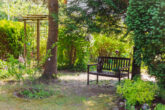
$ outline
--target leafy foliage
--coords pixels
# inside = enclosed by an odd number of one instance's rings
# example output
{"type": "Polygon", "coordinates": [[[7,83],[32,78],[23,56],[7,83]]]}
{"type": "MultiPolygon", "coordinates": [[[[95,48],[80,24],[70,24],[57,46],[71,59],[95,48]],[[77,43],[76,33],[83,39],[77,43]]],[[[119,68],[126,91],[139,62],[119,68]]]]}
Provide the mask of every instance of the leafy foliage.
{"type": "Polygon", "coordinates": [[[7,14],[4,12],[0,11],[0,20],[5,19],[7,18],[7,14]]]}
{"type": "MultiPolygon", "coordinates": [[[[98,0],[94,1],[95,0],[74,0],[68,2],[67,6],[65,5],[61,6],[59,16],[59,23],[64,29],[59,30],[59,37],[58,52],[59,52],[58,56],[59,68],[64,67],[72,68],[80,70],[84,70],[86,69],[86,65],[89,60],[89,55],[91,55],[92,59],[90,57],[90,61],[91,60],[97,59],[95,58],[99,56],[99,49],[103,49],[105,40],[106,38],[105,36],[100,42],[99,39],[100,36],[97,37],[97,42],[96,40],[95,44],[90,46],[90,50],[88,49],[89,45],[92,41],[90,43],[90,35],[96,32],[97,33],[102,33],[106,34],[113,33],[121,33],[121,31],[125,30],[125,27],[121,21],[122,17],[124,17],[124,13],[126,10],[127,4],[128,3],[123,0],[101,0],[103,1],[98,0]],[[97,43],[101,43],[99,44],[97,46],[97,43]]],[[[120,49],[121,54],[124,50],[121,49],[123,45],[118,42],[114,38],[111,42],[109,37],[106,41],[107,45],[107,46],[111,46],[106,49],[107,54],[105,55],[114,55],[115,49],[120,49]],[[113,46],[115,46],[113,50],[111,47],[113,46]],[[111,50],[107,50],[110,48],[112,49],[111,50]],[[113,40],[114,40],[115,43],[113,43],[113,40]],[[120,44],[119,48],[118,47],[120,44]]],[[[54,15],[55,21],[58,18],[54,15]]]]}
{"type": "Polygon", "coordinates": [[[153,109],[156,110],[164,110],[165,109],[165,105],[161,104],[157,104],[155,108],[153,109]]]}
{"type": "Polygon", "coordinates": [[[30,98],[30,99],[34,98],[37,99],[46,98],[53,95],[54,94],[53,91],[44,89],[42,86],[35,86],[37,87],[28,88],[21,91],[18,95],[20,96],[20,95],[26,98],[30,98]]]}
{"type": "Polygon", "coordinates": [[[61,28],[59,32],[58,50],[58,63],[59,69],[71,69],[79,71],[84,71],[86,69],[86,65],[88,61],[88,49],[89,43],[85,38],[84,34],[81,32],[75,32],[76,30],[72,31],[69,27],[67,28],[61,28]]]}
{"type": "Polygon", "coordinates": [[[154,98],[158,88],[156,85],[149,82],[143,81],[139,79],[137,81],[128,80],[128,79],[123,81],[125,82],[117,86],[117,93],[121,94],[127,101],[128,104],[131,105],[142,104],[146,103],[150,104],[151,102],[154,98]]]}
{"type": "MultiPolygon", "coordinates": [[[[48,13],[48,9],[47,9],[46,5],[43,5],[46,3],[44,3],[40,1],[40,2],[38,1],[34,2],[34,0],[6,0],[0,4],[2,4],[1,7],[2,14],[3,13],[5,14],[3,15],[8,15],[9,18],[8,19],[11,20],[17,20],[22,16],[24,16],[28,14],[46,14],[48,13]]],[[[7,19],[7,16],[5,18],[7,19]]]]}
{"type": "Polygon", "coordinates": [[[22,80],[21,79],[23,80],[23,69],[25,69],[26,68],[24,64],[20,63],[19,63],[18,59],[16,59],[11,55],[8,59],[8,67],[7,65],[8,69],[8,77],[11,76],[16,76],[14,77],[18,80],[22,80]]]}
{"type": "Polygon", "coordinates": [[[6,74],[8,73],[7,66],[7,62],[0,59],[0,78],[6,78],[10,75],[6,74]]]}
{"type": "MultiPolygon", "coordinates": [[[[2,79],[9,78],[13,77],[15,79],[13,80],[24,81],[25,77],[24,77],[25,75],[28,76],[28,77],[32,82],[35,78],[36,73],[41,69],[39,68],[40,64],[39,65],[39,66],[34,65],[33,63],[32,65],[32,60],[27,57],[26,62],[26,64],[23,58],[22,56],[22,62],[19,57],[19,59],[14,58],[13,54],[12,56],[11,54],[8,59],[6,60],[8,61],[2,61],[2,64],[6,64],[2,66],[4,67],[1,67],[0,72],[0,78],[2,79]]],[[[34,64],[34,61],[33,62],[34,64]]]]}
{"type": "MultiPolygon", "coordinates": [[[[1,10],[0,11],[0,20],[5,19],[7,19],[7,14],[1,10]]],[[[0,7],[4,6],[3,5],[3,2],[1,0],[0,2],[0,7]]]]}
{"type": "Polygon", "coordinates": [[[165,57],[165,15],[164,11],[165,9],[165,1],[163,0],[138,0],[130,0],[130,1],[127,13],[127,17],[126,21],[128,26],[129,31],[133,31],[134,35],[134,42],[137,49],[137,52],[135,53],[136,61],[139,65],[142,59],[147,67],[148,65],[149,72],[150,74],[156,76],[159,81],[160,87],[161,85],[164,89],[165,88],[165,84],[164,86],[165,80],[165,65],[164,61],[165,57]]]}
{"type": "Polygon", "coordinates": [[[133,43],[132,45],[131,41],[130,43],[121,41],[121,40],[114,37],[115,36],[108,37],[104,35],[99,34],[101,35],[96,34],[98,35],[94,35],[92,41],[91,40],[91,45],[90,50],[91,60],[97,59],[98,56],[105,56],[120,57],[127,57],[125,58],[131,57],[131,52],[133,43]]]}
{"type": "Polygon", "coordinates": [[[94,32],[101,33],[108,33],[106,34],[113,33],[119,33],[123,30],[121,29],[125,29],[122,24],[121,21],[122,17],[126,16],[123,14],[126,12],[127,6],[127,0],[73,0],[67,4],[66,10],[64,10],[64,11],[68,17],[73,19],[76,23],[78,27],[84,27],[84,31],[85,31],[88,33],[94,32]]]}
{"type": "Polygon", "coordinates": [[[159,97],[161,97],[161,99],[165,101],[165,89],[164,88],[160,88],[159,93],[159,97]]]}
{"type": "Polygon", "coordinates": [[[11,54],[15,56],[16,57],[18,57],[20,53],[21,53],[23,49],[24,39],[24,28],[23,23],[17,22],[8,21],[4,20],[1,20],[0,23],[0,54],[1,58],[3,58],[7,57],[7,54],[11,54]]]}

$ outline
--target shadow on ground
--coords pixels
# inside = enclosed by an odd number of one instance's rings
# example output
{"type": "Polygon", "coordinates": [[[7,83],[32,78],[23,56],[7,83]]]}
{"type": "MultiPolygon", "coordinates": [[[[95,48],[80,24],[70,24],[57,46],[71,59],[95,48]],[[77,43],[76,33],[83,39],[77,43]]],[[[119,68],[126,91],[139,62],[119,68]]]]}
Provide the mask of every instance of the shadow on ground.
{"type": "Polygon", "coordinates": [[[76,73],[60,72],[58,80],[48,84],[39,84],[37,85],[41,85],[46,88],[52,90],[56,93],[52,96],[44,99],[22,99],[17,97],[13,95],[15,91],[17,91],[22,88],[27,88],[35,85],[22,83],[14,82],[7,83],[1,82],[0,91],[0,110],[118,110],[117,107],[117,97],[115,93],[115,86],[117,83],[117,79],[110,78],[104,77],[99,77],[100,80],[98,85],[96,85],[94,79],[95,81],[96,77],[91,75],[90,79],[93,80],[87,87],[86,82],[86,73],[76,73]]]}

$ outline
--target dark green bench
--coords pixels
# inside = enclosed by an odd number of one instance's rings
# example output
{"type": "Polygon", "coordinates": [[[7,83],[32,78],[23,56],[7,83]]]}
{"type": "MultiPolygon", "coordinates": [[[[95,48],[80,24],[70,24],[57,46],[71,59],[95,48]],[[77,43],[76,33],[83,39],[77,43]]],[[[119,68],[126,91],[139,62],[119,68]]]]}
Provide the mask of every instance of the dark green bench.
{"type": "Polygon", "coordinates": [[[98,63],[96,64],[92,64],[88,65],[87,74],[87,85],[89,85],[89,77],[90,73],[92,75],[96,75],[97,77],[97,80],[96,80],[98,84],[99,77],[98,79],[99,76],[104,76],[118,78],[118,79],[120,83],[120,79],[124,77],[128,77],[129,80],[129,78],[130,58],[126,58],[112,57],[98,57],[98,63]],[[90,67],[92,66],[96,66],[97,70],[98,71],[90,71],[90,67]]]}

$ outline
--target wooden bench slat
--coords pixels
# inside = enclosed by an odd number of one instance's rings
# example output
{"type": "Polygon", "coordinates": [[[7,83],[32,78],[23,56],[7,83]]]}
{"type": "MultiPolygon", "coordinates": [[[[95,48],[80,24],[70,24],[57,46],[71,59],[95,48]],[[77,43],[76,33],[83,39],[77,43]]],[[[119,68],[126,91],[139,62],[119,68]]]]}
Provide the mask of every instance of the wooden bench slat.
{"type": "MultiPolygon", "coordinates": [[[[129,79],[129,72],[130,62],[130,58],[126,58],[114,57],[106,57],[100,56],[102,57],[98,57],[98,62],[101,61],[103,61],[103,67],[102,65],[103,70],[109,70],[107,71],[98,72],[96,71],[89,71],[90,66],[94,66],[92,65],[88,65],[87,84],[89,84],[89,74],[96,75],[97,75],[97,83],[98,81],[98,76],[103,76],[112,77],[119,78],[119,82],[120,80],[120,78],[125,77],[127,76],[129,79]],[[125,72],[127,73],[122,73],[125,72]],[[115,68],[115,72],[114,70],[115,68]]],[[[96,63],[95,65],[97,65],[96,63]]]]}
{"type": "MultiPolygon", "coordinates": [[[[120,77],[116,74],[113,73],[115,72],[107,72],[99,73],[95,71],[92,71],[88,73],[90,74],[104,76],[108,76],[117,78],[120,77]]],[[[123,73],[119,73],[122,74],[120,76],[121,78],[126,77],[127,77],[127,74],[123,73]]]]}

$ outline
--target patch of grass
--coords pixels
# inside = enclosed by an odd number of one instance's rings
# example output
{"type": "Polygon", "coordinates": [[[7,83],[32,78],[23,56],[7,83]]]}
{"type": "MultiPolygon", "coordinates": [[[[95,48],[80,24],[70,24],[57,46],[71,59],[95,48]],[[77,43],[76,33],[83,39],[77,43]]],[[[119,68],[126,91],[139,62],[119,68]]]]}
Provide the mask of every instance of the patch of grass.
{"type": "Polygon", "coordinates": [[[41,98],[39,99],[43,98],[46,98],[53,95],[54,92],[49,90],[42,89],[38,88],[27,88],[29,89],[24,89],[17,93],[17,96],[23,98],[41,98]]]}
{"type": "MultiPolygon", "coordinates": [[[[63,74],[57,77],[59,77],[59,81],[51,82],[47,84],[39,83],[40,82],[33,83],[29,82],[28,78],[25,82],[14,82],[4,81],[6,82],[1,84],[4,84],[0,86],[0,110],[108,110],[115,106],[115,102],[116,98],[113,95],[115,94],[109,95],[96,93],[97,96],[94,96],[95,92],[92,85],[88,87],[86,85],[86,74],[81,74],[77,73],[71,74],[73,73],[66,73],[68,74],[61,73],[63,74]],[[29,96],[32,97],[39,97],[37,98],[31,98],[33,99],[27,98],[21,98],[14,96],[15,91],[25,90],[21,88],[27,88],[25,89],[28,90],[28,88],[36,88],[44,90],[51,90],[53,93],[53,95],[49,97],[45,98],[40,98],[40,96],[45,96],[45,91],[38,94],[34,96],[29,96]],[[85,75],[85,79],[84,81],[84,77],[85,75]],[[89,95],[92,94],[92,96],[89,95]]],[[[99,81],[100,85],[101,84],[109,83],[109,81],[103,81],[103,83],[99,81]]],[[[27,91],[24,93],[27,94],[32,94],[27,91]]]]}
{"type": "Polygon", "coordinates": [[[84,101],[85,106],[89,109],[87,110],[111,110],[115,105],[115,100],[112,99],[116,99],[114,98],[116,97],[104,94],[100,94],[99,96],[95,96],[88,99],[89,100],[84,101]]]}
{"type": "MultiPolygon", "coordinates": [[[[113,96],[105,95],[102,94],[102,95],[92,97],[80,96],[76,95],[73,93],[67,93],[67,88],[64,92],[63,90],[63,86],[56,84],[42,85],[42,89],[43,88],[47,89],[45,90],[52,89],[54,93],[51,97],[40,99],[28,99],[20,98],[16,97],[13,95],[14,91],[19,90],[22,88],[27,88],[31,87],[27,85],[22,85],[16,84],[14,85],[10,84],[6,84],[2,86],[0,86],[0,110],[42,110],[109,110],[114,104],[113,96]],[[59,92],[56,92],[57,91],[59,92]]],[[[34,87],[38,86],[37,84],[36,86],[32,86],[34,87]]],[[[68,92],[70,92],[69,90],[68,92]]]]}

